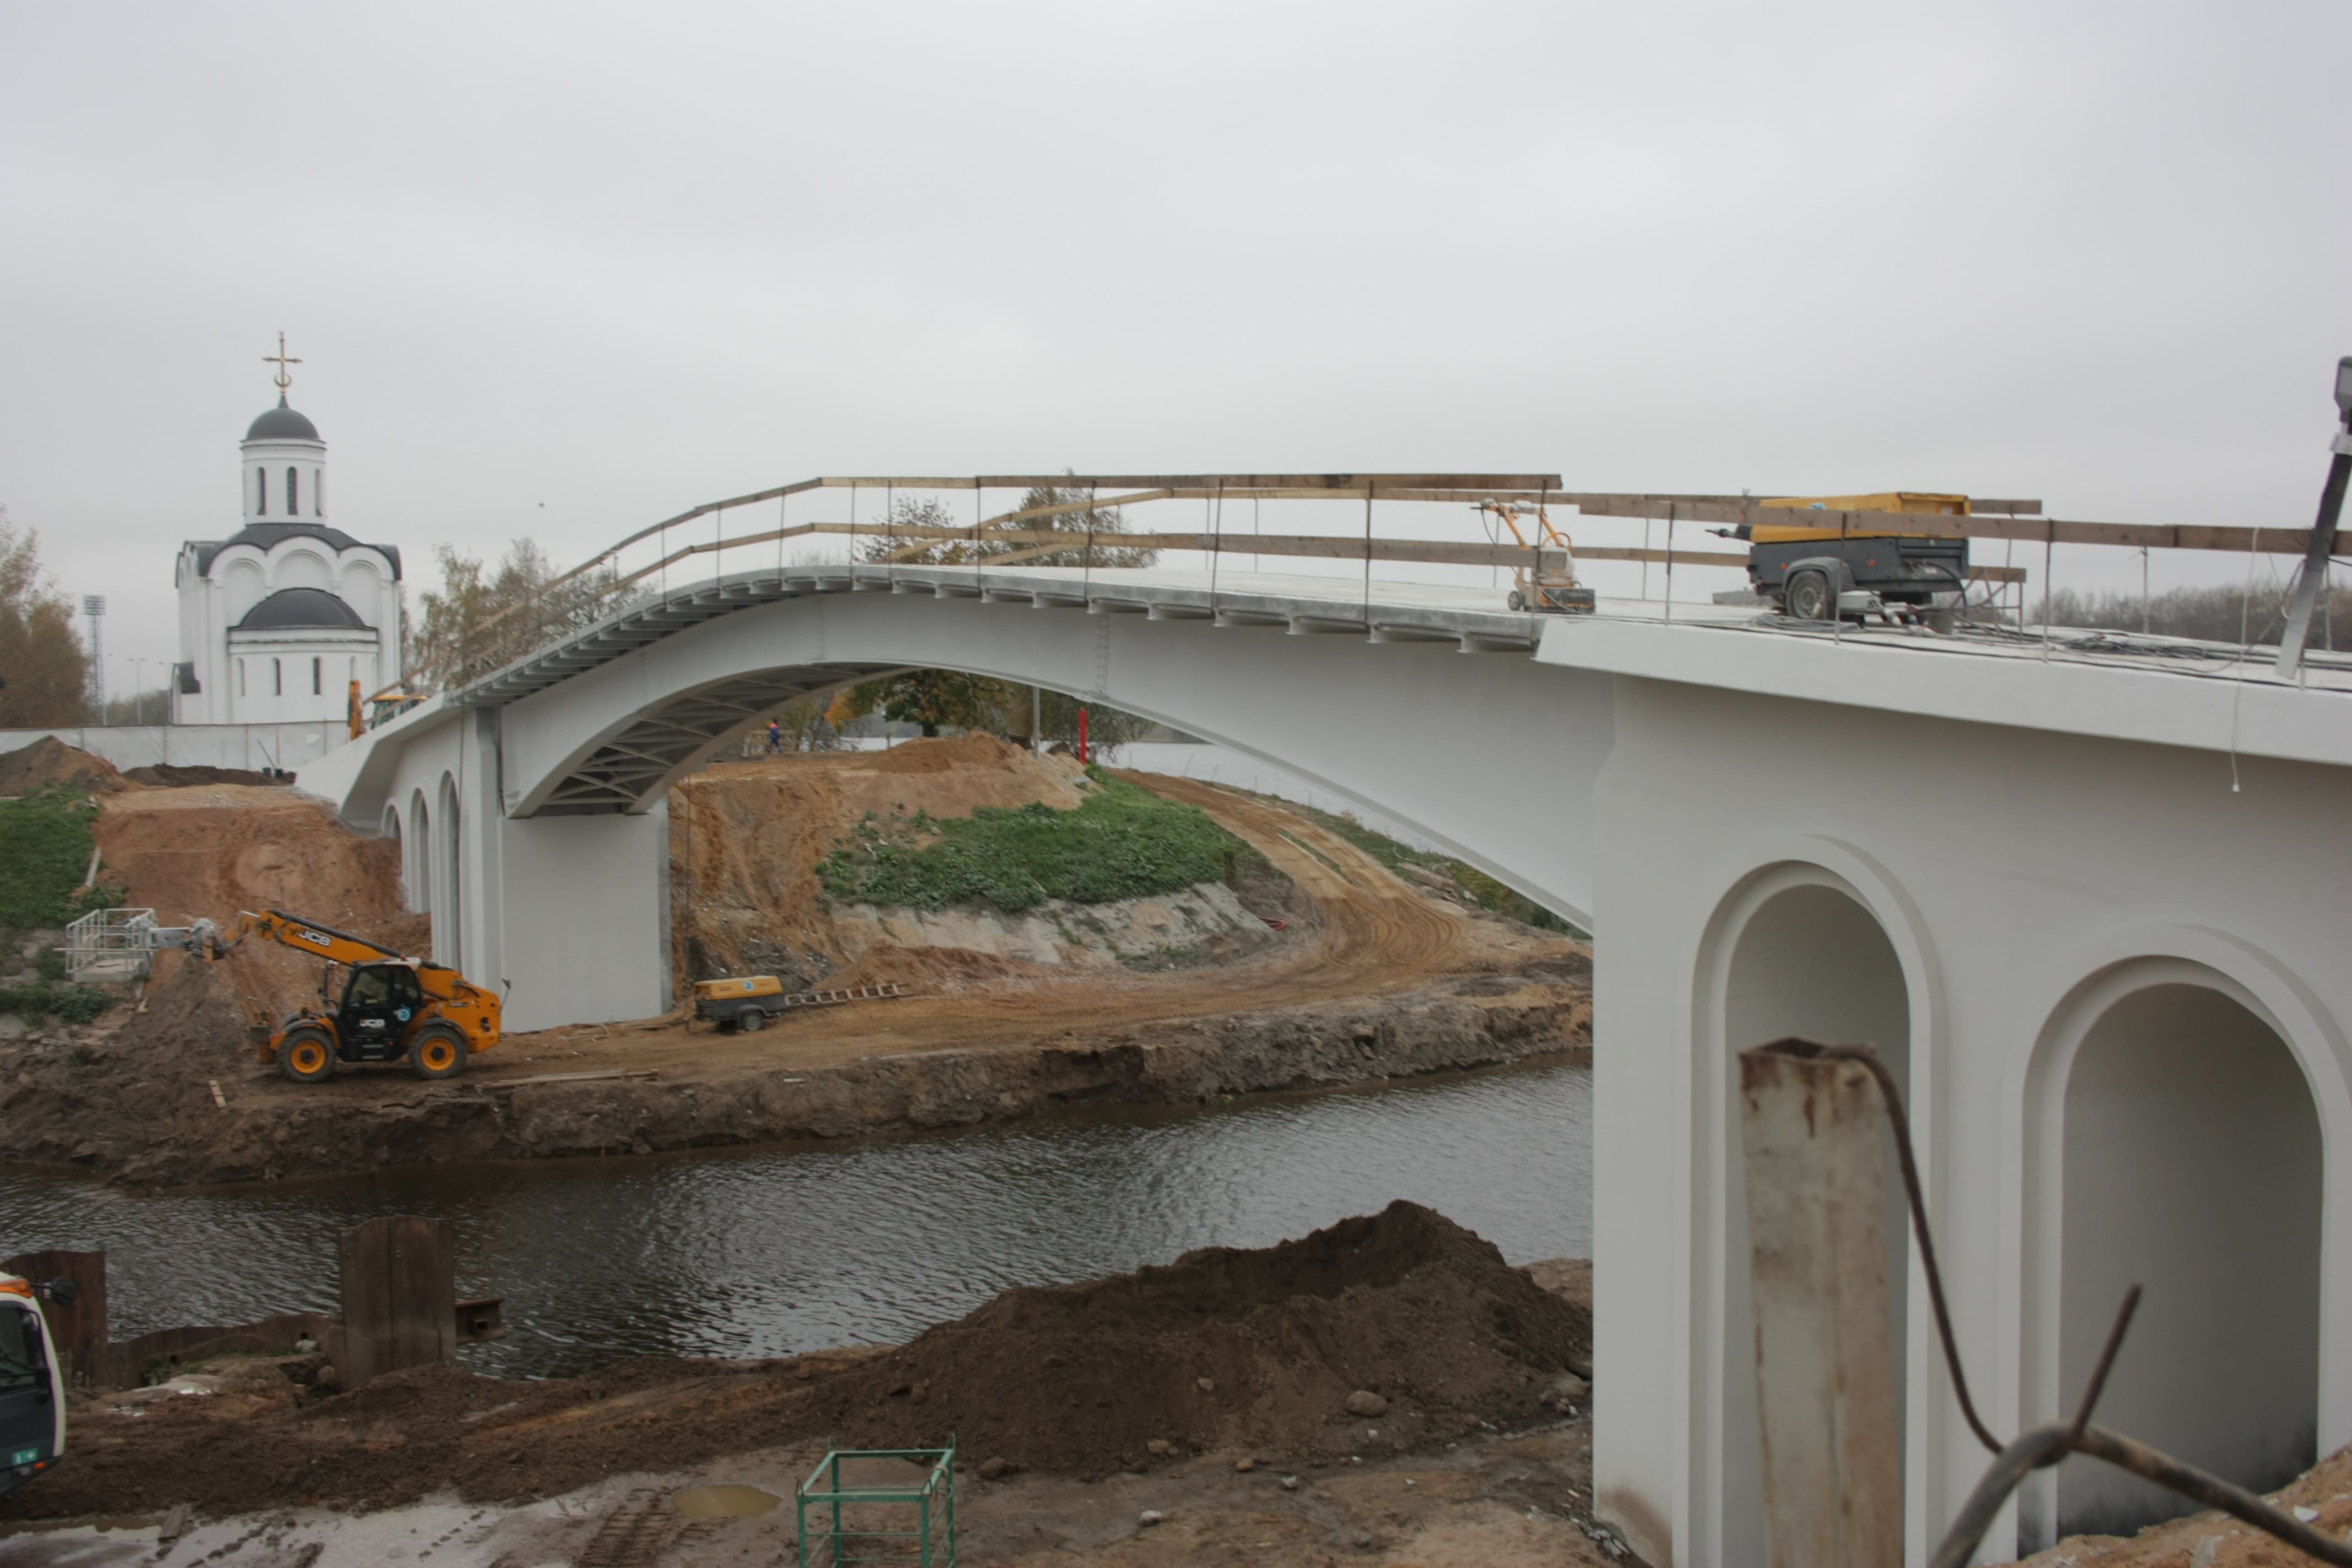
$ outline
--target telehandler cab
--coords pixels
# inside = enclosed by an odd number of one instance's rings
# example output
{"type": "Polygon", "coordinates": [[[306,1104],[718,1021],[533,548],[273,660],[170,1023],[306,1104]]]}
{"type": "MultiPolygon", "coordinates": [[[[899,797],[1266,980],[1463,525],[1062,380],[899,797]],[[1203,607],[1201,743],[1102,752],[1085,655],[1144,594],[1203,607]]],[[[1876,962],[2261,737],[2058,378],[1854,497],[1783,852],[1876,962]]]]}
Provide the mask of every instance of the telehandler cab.
{"type": "Polygon", "coordinates": [[[470,1055],[494,1047],[500,1040],[501,997],[445,965],[402,955],[367,941],[279,910],[247,912],[226,931],[206,921],[186,929],[184,944],[210,963],[255,935],[325,959],[318,1007],[304,1007],[275,1027],[257,1026],[259,1058],[298,1082],[320,1082],[341,1067],[407,1061],[417,1077],[431,1079],[451,1077],[461,1071],[470,1055]],[[336,963],[351,971],[339,1002],[331,994],[331,975],[336,963]]]}

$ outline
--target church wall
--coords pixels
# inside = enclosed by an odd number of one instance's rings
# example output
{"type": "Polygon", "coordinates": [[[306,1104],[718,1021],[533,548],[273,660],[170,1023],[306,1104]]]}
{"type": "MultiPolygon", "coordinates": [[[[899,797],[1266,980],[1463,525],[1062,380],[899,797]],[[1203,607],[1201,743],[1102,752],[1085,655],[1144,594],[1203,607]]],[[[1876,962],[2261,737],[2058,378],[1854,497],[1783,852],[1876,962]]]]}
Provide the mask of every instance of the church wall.
{"type": "Polygon", "coordinates": [[[385,683],[375,639],[356,634],[289,632],[277,634],[230,634],[226,685],[230,705],[240,722],[272,723],[343,720],[347,714],[349,680],[359,679],[363,696],[385,683]],[[313,660],[318,663],[314,690],[313,660]]]}
{"type": "Polygon", "coordinates": [[[271,587],[273,592],[293,587],[306,587],[333,592],[337,588],[336,574],[327,557],[324,545],[307,549],[301,542],[279,547],[271,563],[271,587]]]}

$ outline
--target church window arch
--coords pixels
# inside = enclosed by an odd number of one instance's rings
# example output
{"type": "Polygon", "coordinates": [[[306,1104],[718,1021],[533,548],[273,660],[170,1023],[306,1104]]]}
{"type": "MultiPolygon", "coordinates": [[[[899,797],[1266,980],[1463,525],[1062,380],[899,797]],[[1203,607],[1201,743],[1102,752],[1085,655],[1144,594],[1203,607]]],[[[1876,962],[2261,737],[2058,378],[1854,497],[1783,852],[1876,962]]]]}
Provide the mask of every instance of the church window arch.
{"type": "Polygon", "coordinates": [[[283,696],[283,681],[282,658],[273,657],[271,660],[273,696],[283,696]]]}
{"type": "Polygon", "coordinates": [[[322,658],[314,656],[311,661],[312,667],[312,674],[313,695],[323,695],[322,658]]]}
{"type": "Polygon", "coordinates": [[[267,494],[267,468],[257,467],[256,471],[257,487],[256,504],[256,512],[258,517],[268,515],[267,494]]]}
{"type": "Polygon", "coordinates": [[[311,488],[313,512],[314,517],[323,518],[323,468],[314,468],[311,488]]]}
{"type": "Polygon", "coordinates": [[[289,465],[286,471],[286,498],[287,510],[289,517],[299,517],[299,469],[289,465]]]}
{"type": "Polygon", "coordinates": [[[237,696],[242,697],[247,696],[247,661],[241,658],[236,661],[237,696]]]}

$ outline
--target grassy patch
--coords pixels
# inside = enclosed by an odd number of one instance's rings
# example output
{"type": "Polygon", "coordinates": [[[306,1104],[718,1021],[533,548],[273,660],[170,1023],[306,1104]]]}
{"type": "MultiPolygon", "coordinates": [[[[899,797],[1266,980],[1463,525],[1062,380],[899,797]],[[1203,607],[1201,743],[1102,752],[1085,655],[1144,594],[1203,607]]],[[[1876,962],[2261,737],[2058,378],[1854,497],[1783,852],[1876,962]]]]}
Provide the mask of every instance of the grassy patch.
{"type": "Polygon", "coordinates": [[[95,988],[65,984],[44,983],[27,985],[0,986],[0,1013],[13,1013],[29,1021],[52,1016],[78,1025],[90,1022],[113,1005],[117,999],[95,988]]]}
{"type": "Polygon", "coordinates": [[[971,818],[867,820],[817,868],[827,892],[835,900],[936,909],[975,900],[1014,913],[1053,898],[1091,903],[1149,896],[1222,879],[1237,843],[1200,809],[1167,799],[1090,768],[1095,786],[1077,808],[1063,812],[1036,802],[1015,808],[979,807],[971,818]]]}
{"type": "Polygon", "coordinates": [[[1407,863],[1452,877],[1480,907],[1538,929],[1559,931],[1582,939],[1590,933],[1475,868],[1438,853],[1417,850],[1368,828],[1353,819],[1288,801],[1281,802],[1287,809],[1302,813],[1393,870],[1407,863]]]}
{"type": "Polygon", "coordinates": [[[105,907],[120,895],[116,889],[97,889],[78,899],[75,895],[89,865],[94,844],[92,825],[99,812],[81,790],[55,783],[14,798],[0,799],[0,931],[55,928],[94,908],[105,907]]]}

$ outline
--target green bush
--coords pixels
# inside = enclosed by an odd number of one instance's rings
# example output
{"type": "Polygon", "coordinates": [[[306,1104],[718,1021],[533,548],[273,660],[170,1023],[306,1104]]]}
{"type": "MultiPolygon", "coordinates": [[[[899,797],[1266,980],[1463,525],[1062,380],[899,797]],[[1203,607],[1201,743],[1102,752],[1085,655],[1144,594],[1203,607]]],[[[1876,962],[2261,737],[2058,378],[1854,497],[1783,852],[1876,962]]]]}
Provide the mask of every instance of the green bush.
{"type": "Polygon", "coordinates": [[[63,784],[49,784],[15,798],[0,799],[0,931],[58,927],[97,905],[74,896],[89,866],[94,844],[92,824],[98,813],[84,793],[63,784]]]}
{"type": "Polygon", "coordinates": [[[52,1016],[75,1024],[89,1024],[115,1004],[116,998],[94,988],[71,984],[45,983],[28,985],[0,986],[0,1013],[14,1013],[28,1020],[52,1016]]]}
{"type": "Polygon", "coordinates": [[[860,823],[850,842],[830,854],[817,868],[828,895],[838,900],[933,909],[975,900],[1014,913],[1051,899],[1096,903],[1148,896],[1223,879],[1229,853],[1240,846],[1205,814],[1090,768],[1094,786],[1079,807],[1064,812],[1036,802],[1014,808],[979,807],[971,818],[860,823]]]}

